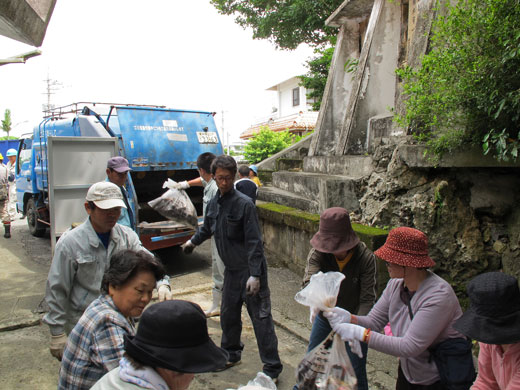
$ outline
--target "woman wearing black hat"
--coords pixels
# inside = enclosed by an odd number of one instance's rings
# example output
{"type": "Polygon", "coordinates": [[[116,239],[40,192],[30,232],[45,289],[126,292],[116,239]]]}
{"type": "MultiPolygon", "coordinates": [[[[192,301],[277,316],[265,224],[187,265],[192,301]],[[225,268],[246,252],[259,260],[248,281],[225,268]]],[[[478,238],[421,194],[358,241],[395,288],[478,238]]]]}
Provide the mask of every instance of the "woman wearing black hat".
{"type": "Polygon", "coordinates": [[[96,383],[91,390],[102,390],[149,389],[156,390],[184,390],[188,388],[196,373],[210,372],[223,368],[228,360],[229,356],[225,350],[216,346],[209,336],[205,314],[197,304],[191,302],[179,300],[171,300],[152,305],[142,314],[136,336],[125,336],[125,355],[121,360],[118,367],[107,374],[96,383]]]}
{"type": "Polygon", "coordinates": [[[480,347],[478,362],[478,376],[470,390],[520,390],[520,292],[517,280],[512,276],[499,272],[491,272],[477,276],[469,282],[467,290],[470,301],[470,307],[454,325],[455,329],[473,339],[479,341],[480,347]]]}

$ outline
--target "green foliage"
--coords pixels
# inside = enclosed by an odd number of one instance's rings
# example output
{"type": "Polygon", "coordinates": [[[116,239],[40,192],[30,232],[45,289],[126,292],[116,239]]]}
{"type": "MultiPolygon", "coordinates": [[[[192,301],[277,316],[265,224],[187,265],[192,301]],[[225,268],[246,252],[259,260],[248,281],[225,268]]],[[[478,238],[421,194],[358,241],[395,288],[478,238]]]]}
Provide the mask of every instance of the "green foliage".
{"type": "Polygon", "coordinates": [[[306,43],[317,46],[328,42],[328,37],[336,35],[337,29],[325,26],[324,22],[344,0],[287,0],[283,1],[267,0],[257,0],[253,1],[241,0],[210,0],[220,13],[234,16],[237,23],[244,28],[252,28],[254,39],[267,39],[274,43],[278,48],[287,49],[294,49],[301,43],[306,43]]]}
{"type": "Polygon", "coordinates": [[[309,71],[304,75],[300,77],[301,81],[301,85],[307,89],[307,98],[313,100],[312,108],[316,111],[319,111],[321,105],[322,99],[326,84],[329,70],[334,52],[334,47],[329,47],[325,48],[318,48],[314,50],[316,56],[306,61],[306,65],[309,71]]]}
{"type": "Polygon", "coordinates": [[[427,142],[428,152],[439,158],[445,153],[473,144],[481,145],[485,154],[490,153],[500,160],[516,160],[519,148],[520,126],[520,2],[516,0],[460,0],[452,7],[447,0],[439,0],[439,12],[433,26],[429,53],[423,57],[421,69],[413,70],[408,67],[396,70],[404,83],[403,87],[406,98],[406,114],[396,117],[397,122],[406,127],[421,141],[427,142]]]}
{"type": "Polygon", "coordinates": [[[9,140],[9,132],[11,131],[12,125],[11,117],[11,113],[10,109],[6,109],[4,114],[4,118],[2,121],[2,130],[7,133],[7,136],[9,140]]]}
{"type": "MultiPolygon", "coordinates": [[[[237,156],[240,155],[233,150],[233,149],[229,149],[229,155],[232,156],[237,156]]],[[[224,149],[224,154],[228,155],[228,149],[226,146],[224,149]]]]}
{"type": "Polygon", "coordinates": [[[296,136],[291,134],[287,131],[277,132],[271,131],[267,126],[263,126],[260,130],[245,146],[244,151],[244,155],[247,161],[251,163],[257,163],[275,154],[301,139],[303,137],[296,136]]]}

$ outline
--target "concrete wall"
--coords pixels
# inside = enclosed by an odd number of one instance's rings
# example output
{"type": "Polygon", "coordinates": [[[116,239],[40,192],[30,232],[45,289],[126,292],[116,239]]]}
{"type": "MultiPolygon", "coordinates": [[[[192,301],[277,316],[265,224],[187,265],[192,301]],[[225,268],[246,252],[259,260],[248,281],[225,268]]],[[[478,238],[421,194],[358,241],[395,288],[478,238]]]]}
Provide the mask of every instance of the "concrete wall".
{"type": "Polygon", "coordinates": [[[362,153],[366,151],[367,141],[367,128],[369,119],[376,116],[391,114],[390,109],[394,107],[396,91],[396,78],[395,71],[397,67],[400,44],[401,14],[400,2],[385,1],[379,19],[376,23],[369,54],[354,112],[350,133],[347,143],[347,153],[362,153]]]}
{"type": "Polygon", "coordinates": [[[334,53],[329,72],[315,131],[316,136],[311,144],[309,152],[309,156],[320,155],[330,155],[336,146],[340,135],[343,124],[343,118],[345,114],[348,100],[352,87],[352,73],[345,73],[344,66],[348,59],[358,59],[360,52],[359,42],[360,38],[359,26],[359,22],[353,21],[348,21],[340,28],[334,53]]]}
{"type": "MultiPolygon", "coordinates": [[[[311,248],[310,240],[319,228],[319,215],[305,212],[293,208],[281,206],[270,203],[259,203],[257,208],[262,231],[265,251],[269,264],[287,267],[303,277],[307,261],[307,256],[311,248]]],[[[381,229],[372,228],[357,224],[353,224],[353,229],[360,238],[370,249],[375,250],[384,244],[388,231],[381,229]]],[[[386,267],[382,261],[378,260],[378,289],[380,293],[385,286],[388,279],[386,267]]]]}

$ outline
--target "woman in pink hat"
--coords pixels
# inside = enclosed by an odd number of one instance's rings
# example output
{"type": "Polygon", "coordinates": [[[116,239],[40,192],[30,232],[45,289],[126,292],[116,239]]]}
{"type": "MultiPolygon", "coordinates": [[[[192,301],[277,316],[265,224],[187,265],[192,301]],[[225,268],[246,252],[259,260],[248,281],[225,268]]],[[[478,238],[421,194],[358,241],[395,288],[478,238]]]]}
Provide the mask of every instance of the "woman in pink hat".
{"type": "Polygon", "coordinates": [[[453,328],[453,323],[463,314],[459,302],[451,286],[444,280],[428,269],[436,264],[428,255],[428,240],[425,234],[415,228],[399,227],[390,232],[384,245],[374,253],[385,262],[388,268],[390,279],[382,295],[371,311],[365,316],[352,315],[347,311],[337,307],[325,315],[328,319],[332,328],[346,341],[359,340],[367,343],[370,348],[399,357],[399,366],[396,390],[446,390],[445,386],[440,381],[439,371],[429,353],[428,348],[450,338],[464,337],[453,328]],[[393,337],[380,333],[390,321],[393,337]]]}

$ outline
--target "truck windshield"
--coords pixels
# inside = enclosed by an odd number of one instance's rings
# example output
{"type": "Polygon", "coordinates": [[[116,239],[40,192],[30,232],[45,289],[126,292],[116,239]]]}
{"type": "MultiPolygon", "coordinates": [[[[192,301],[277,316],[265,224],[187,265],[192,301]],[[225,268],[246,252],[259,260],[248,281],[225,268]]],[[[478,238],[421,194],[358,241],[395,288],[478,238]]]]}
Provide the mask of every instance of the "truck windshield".
{"type": "Polygon", "coordinates": [[[23,140],[23,141],[17,162],[16,172],[19,173],[21,168],[24,163],[29,161],[31,157],[31,150],[32,140],[30,139],[23,140]]]}

